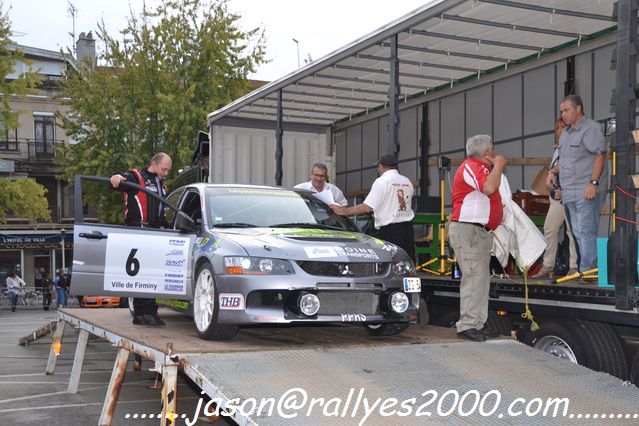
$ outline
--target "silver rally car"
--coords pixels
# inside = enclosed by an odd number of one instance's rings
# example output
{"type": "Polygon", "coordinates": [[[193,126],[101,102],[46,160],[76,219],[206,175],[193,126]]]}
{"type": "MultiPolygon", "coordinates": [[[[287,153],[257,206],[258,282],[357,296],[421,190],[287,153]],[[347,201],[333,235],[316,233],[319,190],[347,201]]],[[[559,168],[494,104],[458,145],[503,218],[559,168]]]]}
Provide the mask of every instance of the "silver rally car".
{"type": "Polygon", "coordinates": [[[193,315],[196,332],[202,339],[219,340],[233,339],[240,325],[272,323],[360,323],[373,335],[390,335],[400,333],[417,320],[421,287],[412,262],[403,250],[393,244],[362,234],[349,219],[333,214],[329,207],[307,191],[262,186],[195,184],[175,189],[166,200],[180,211],[165,210],[171,229],[132,228],[112,225],[75,223],[72,294],[157,298],[160,303],[193,315]]]}

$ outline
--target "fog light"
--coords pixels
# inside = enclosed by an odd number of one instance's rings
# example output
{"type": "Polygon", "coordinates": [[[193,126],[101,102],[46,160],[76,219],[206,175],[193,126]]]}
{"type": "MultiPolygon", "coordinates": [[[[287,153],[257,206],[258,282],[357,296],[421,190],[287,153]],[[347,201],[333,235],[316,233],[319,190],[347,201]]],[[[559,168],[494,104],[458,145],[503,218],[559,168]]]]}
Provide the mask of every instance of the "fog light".
{"type": "Polygon", "coordinates": [[[392,310],[398,313],[404,313],[408,309],[409,303],[408,297],[404,293],[396,292],[391,296],[390,303],[392,310]]]}
{"type": "Polygon", "coordinates": [[[320,302],[317,296],[309,293],[304,293],[306,294],[301,295],[298,301],[298,305],[301,313],[307,316],[311,316],[315,315],[318,311],[320,307],[320,302]]]}

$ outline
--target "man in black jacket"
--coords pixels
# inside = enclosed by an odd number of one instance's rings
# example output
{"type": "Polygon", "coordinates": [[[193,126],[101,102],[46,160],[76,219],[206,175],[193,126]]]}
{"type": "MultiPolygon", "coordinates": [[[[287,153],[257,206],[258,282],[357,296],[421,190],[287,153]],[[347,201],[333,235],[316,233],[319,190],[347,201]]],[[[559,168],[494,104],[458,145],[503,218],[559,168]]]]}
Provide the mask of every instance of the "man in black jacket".
{"type": "MultiPolygon", "coordinates": [[[[164,204],[141,191],[119,188],[120,183],[124,181],[137,184],[157,194],[164,199],[166,195],[166,187],[163,181],[167,178],[172,166],[172,159],[166,153],[157,153],[152,158],[149,166],[141,169],[131,169],[124,172],[111,175],[110,181],[114,189],[124,192],[125,204],[125,222],[127,226],[160,228],[168,225],[164,216],[164,204]]],[[[134,313],[133,324],[140,325],[149,325],[162,326],[166,324],[157,314],[158,307],[154,299],[133,298],[134,313]]]]}

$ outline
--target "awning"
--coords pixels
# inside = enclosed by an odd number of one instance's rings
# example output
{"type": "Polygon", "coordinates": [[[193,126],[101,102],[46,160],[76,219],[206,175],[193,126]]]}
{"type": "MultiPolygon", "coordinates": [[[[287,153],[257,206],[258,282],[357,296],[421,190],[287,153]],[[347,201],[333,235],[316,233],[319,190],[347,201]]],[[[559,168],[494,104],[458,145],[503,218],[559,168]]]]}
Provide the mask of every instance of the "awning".
{"type": "Polygon", "coordinates": [[[275,121],[277,114],[277,93],[282,90],[283,122],[328,125],[388,107],[391,52],[389,38],[398,35],[400,101],[418,97],[530,61],[568,47],[585,43],[615,30],[617,23],[611,18],[614,0],[434,0],[409,14],[280,79],[270,83],[208,115],[210,126],[226,117],[237,119],[275,121]]]}

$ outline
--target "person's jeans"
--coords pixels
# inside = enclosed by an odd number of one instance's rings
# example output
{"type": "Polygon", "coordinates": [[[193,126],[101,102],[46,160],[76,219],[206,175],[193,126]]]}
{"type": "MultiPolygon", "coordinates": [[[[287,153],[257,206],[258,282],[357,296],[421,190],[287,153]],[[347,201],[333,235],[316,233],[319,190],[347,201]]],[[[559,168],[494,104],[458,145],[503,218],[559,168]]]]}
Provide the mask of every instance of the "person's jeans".
{"type": "Polygon", "coordinates": [[[579,269],[581,273],[597,267],[596,239],[598,235],[599,222],[600,218],[600,210],[604,197],[602,194],[597,194],[594,200],[581,200],[565,203],[565,207],[569,213],[570,223],[574,236],[576,240],[580,256],[579,269]]]}
{"type": "Polygon", "coordinates": [[[8,293],[10,294],[11,302],[12,307],[15,307],[17,305],[18,293],[19,292],[11,291],[8,293]]]}
{"type": "Polygon", "coordinates": [[[66,306],[67,302],[66,297],[66,293],[64,288],[57,287],[56,289],[57,301],[56,300],[57,305],[59,305],[66,306]]]}

